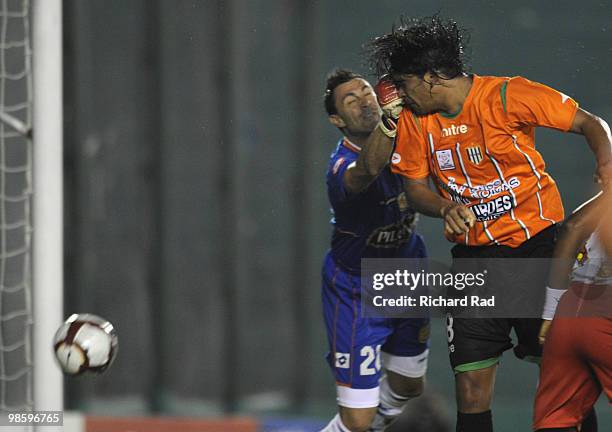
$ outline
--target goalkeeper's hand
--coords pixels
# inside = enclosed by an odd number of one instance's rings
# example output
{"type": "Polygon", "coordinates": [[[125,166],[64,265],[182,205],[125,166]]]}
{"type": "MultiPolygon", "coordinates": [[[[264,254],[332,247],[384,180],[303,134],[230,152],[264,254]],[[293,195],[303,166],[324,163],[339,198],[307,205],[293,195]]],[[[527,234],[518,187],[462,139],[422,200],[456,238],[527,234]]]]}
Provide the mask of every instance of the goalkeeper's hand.
{"type": "Polygon", "coordinates": [[[397,121],[403,108],[403,103],[395,85],[394,84],[389,75],[384,75],[379,81],[374,88],[378,98],[378,102],[383,112],[382,118],[379,127],[388,137],[393,138],[396,136],[397,121]]]}
{"type": "Polygon", "coordinates": [[[546,340],[546,337],[552,322],[552,320],[543,319],[542,322],[539,334],[539,343],[543,346],[546,340]]]}

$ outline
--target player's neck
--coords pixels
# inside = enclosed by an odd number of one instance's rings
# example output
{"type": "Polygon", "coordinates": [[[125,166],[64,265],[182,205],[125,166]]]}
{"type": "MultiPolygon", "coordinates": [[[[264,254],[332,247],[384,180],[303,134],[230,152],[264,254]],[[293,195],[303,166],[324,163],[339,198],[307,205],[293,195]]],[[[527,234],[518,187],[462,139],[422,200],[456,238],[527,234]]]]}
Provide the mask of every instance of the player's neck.
{"type": "Polygon", "coordinates": [[[368,136],[358,135],[354,135],[350,133],[346,130],[344,133],[345,138],[351,142],[353,144],[361,149],[365,148],[367,145],[367,143],[369,135],[368,136]]]}
{"type": "Polygon", "coordinates": [[[462,109],[465,102],[469,94],[473,84],[473,77],[468,75],[464,74],[451,80],[448,85],[446,99],[443,105],[442,111],[450,115],[458,114],[462,109]]]}

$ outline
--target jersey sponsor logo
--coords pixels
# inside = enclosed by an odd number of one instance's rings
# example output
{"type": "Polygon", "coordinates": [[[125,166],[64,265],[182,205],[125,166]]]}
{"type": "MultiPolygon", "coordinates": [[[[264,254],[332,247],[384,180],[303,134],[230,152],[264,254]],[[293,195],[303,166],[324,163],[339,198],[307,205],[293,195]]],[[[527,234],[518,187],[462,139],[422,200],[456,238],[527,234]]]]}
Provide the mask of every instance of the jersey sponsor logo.
{"type": "Polygon", "coordinates": [[[438,186],[449,194],[451,199],[456,202],[462,204],[466,204],[466,205],[470,203],[470,199],[462,196],[461,193],[466,190],[467,185],[458,186],[455,181],[454,177],[449,177],[449,182],[446,184],[436,177],[435,179],[438,186]]]}
{"type": "Polygon", "coordinates": [[[446,170],[455,169],[455,164],[453,158],[452,151],[449,149],[445,150],[436,150],[436,156],[437,160],[440,170],[446,170]]]}
{"type": "Polygon", "coordinates": [[[470,199],[455,194],[451,194],[451,200],[457,203],[464,205],[470,205],[471,202],[470,199]]]}
{"type": "Polygon", "coordinates": [[[498,179],[495,180],[483,185],[474,185],[470,186],[466,184],[460,184],[456,183],[456,179],[453,177],[448,177],[448,183],[446,189],[449,193],[462,196],[466,192],[471,198],[480,199],[484,199],[492,197],[501,193],[509,191],[518,188],[522,182],[516,177],[512,177],[506,181],[498,179]]]}
{"type": "Polygon", "coordinates": [[[477,165],[481,163],[483,159],[483,155],[480,147],[478,146],[474,146],[476,147],[468,147],[466,150],[468,157],[468,158],[472,163],[477,165]]]}
{"type": "Polygon", "coordinates": [[[399,164],[401,161],[401,155],[398,153],[394,152],[392,156],[391,161],[394,164],[399,164]]]}
{"type": "Polygon", "coordinates": [[[478,221],[487,221],[496,219],[513,209],[513,201],[511,195],[502,195],[490,201],[474,204],[470,208],[478,221]]]}
{"type": "Polygon", "coordinates": [[[562,100],[562,104],[564,104],[569,98],[569,96],[568,96],[563,93],[559,92],[561,96],[562,100]]]}
{"type": "Polygon", "coordinates": [[[335,355],[335,366],[336,368],[345,369],[349,369],[350,367],[350,355],[351,354],[347,353],[336,352],[335,355]]]}
{"type": "Polygon", "coordinates": [[[404,216],[404,217],[400,222],[380,227],[374,230],[368,238],[366,245],[377,248],[396,248],[409,241],[413,231],[416,217],[414,213],[412,213],[404,216]]]}
{"type": "Polygon", "coordinates": [[[465,125],[463,124],[458,126],[456,125],[450,125],[452,126],[446,128],[442,128],[442,137],[454,136],[455,135],[463,134],[467,133],[468,129],[469,128],[465,125]]]}
{"type": "Polygon", "coordinates": [[[335,163],[333,166],[332,171],[333,175],[336,175],[342,164],[344,163],[345,159],[344,157],[340,157],[335,163]]]}

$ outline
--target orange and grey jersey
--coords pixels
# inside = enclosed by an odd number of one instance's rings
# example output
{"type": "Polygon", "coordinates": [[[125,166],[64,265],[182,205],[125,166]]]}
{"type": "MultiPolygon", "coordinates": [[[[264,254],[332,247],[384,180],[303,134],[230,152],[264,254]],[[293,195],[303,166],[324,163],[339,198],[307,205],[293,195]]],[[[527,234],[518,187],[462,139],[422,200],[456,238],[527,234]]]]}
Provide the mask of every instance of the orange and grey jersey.
{"type": "Polygon", "coordinates": [[[392,171],[413,179],[432,177],[440,195],[470,207],[479,222],[465,235],[447,235],[450,241],[471,246],[498,244],[516,247],[549,226],[562,220],[564,216],[562,202],[555,182],[545,170],[544,160],[535,147],[535,127],[541,126],[566,131],[571,128],[578,106],[573,99],[547,86],[519,77],[488,77],[473,75],[473,84],[460,112],[452,116],[439,113],[417,116],[407,110],[402,111],[398,126],[395,152],[392,158],[392,171]]]}

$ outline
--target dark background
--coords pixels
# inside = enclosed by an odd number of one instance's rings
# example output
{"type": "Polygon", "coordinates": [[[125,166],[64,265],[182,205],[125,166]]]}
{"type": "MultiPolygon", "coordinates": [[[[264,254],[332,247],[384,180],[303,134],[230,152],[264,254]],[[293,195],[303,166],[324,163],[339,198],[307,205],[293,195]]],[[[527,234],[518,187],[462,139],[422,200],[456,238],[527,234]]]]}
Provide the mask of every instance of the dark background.
{"type": "MultiPolygon", "coordinates": [[[[283,413],[329,417],[335,409],[333,380],[324,360],[326,346],[319,303],[320,265],[329,241],[329,211],[323,182],[327,160],[340,135],[325,116],[321,99],[326,73],[338,65],[366,73],[360,46],[370,38],[389,31],[400,15],[430,15],[438,11],[471,30],[471,70],[482,75],[520,75],[550,85],[577,99],[582,107],[611,121],[609,72],[612,65],[611,27],[612,5],[604,1],[511,2],[497,1],[444,2],[316,0],[65,0],[65,38],[66,312],[93,312],[112,320],[120,335],[120,355],[107,375],[67,381],[67,406],[97,413],[130,414],[155,411],[168,414],[283,413]]],[[[538,131],[538,143],[557,182],[568,210],[592,195],[594,160],[583,138],[551,131],[538,131]]],[[[494,408],[502,430],[528,429],[537,370],[506,355],[500,371],[494,408]]],[[[454,413],[453,378],[447,361],[444,324],[435,321],[429,376],[430,388],[441,393],[454,413]]],[[[420,228],[435,259],[448,260],[449,244],[443,239],[441,222],[422,217],[420,228]]]]}

